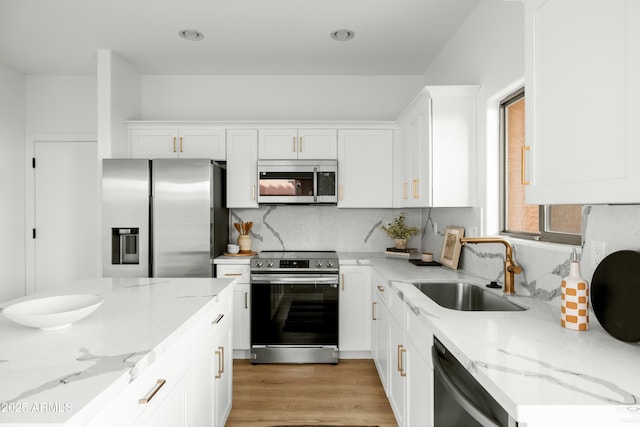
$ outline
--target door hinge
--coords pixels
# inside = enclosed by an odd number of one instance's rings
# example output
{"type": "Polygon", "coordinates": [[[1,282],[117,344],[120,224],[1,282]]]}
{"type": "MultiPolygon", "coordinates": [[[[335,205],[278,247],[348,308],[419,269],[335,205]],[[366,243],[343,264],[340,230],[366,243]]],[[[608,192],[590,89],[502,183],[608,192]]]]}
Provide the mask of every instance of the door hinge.
{"type": "Polygon", "coordinates": [[[36,159],[34,156],[32,159],[32,168],[34,168],[35,170],[36,166],[36,159]]]}
{"type": "Polygon", "coordinates": [[[32,230],[32,238],[35,239],[36,237],[36,230],[34,227],[32,230]]]}

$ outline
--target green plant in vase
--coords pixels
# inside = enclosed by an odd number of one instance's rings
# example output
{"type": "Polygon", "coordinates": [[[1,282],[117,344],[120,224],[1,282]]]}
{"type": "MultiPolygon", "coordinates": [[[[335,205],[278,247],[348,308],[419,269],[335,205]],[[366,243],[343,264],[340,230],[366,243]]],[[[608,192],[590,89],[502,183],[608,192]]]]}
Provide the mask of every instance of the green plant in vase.
{"type": "Polygon", "coordinates": [[[380,227],[389,237],[394,239],[396,249],[406,249],[406,240],[419,231],[417,227],[408,227],[405,222],[405,212],[402,212],[390,222],[380,227]]]}

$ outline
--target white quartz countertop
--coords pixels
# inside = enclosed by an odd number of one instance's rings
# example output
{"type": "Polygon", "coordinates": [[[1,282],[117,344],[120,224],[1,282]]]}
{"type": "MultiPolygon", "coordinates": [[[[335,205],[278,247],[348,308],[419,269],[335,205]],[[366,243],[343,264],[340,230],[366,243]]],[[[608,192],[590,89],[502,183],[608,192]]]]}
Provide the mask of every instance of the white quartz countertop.
{"type": "Polygon", "coordinates": [[[1,303],[0,309],[16,302],[41,296],[80,293],[99,295],[105,300],[95,312],[67,328],[55,331],[45,331],[16,324],[0,315],[0,423],[63,423],[75,416],[89,416],[107,402],[99,402],[105,390],[109,389],[111,397],[135,378],[161,353],[183,334],[200,313],[209,309],[233,281],[228,279],[190,278],[171,278],[111,279],[105,278],[79,282],[67,288],[1,303]]]}
{"type": "Polygon", "coordinates": [[[529,309],[521,312],[465,312],[452,310],[442,307],[420,292],[411,282],[422,281],[453,281],[462,280],[483,286],[489,281],[440,267],[418,267],[402,259],[390,259],[378,254],[345,254],[340,254],[341,265],[372,265],[376,272],[391,282],[391,286],[441,341],[515,419],[533,426],[589,426],[640,425],[640,343],[626,343],[613,338],[600,326],[592,312],[590,319],[590,330],[583,332],[573,331],[560,327],[560,306],[525,296],[506,297],[529,309]]]}

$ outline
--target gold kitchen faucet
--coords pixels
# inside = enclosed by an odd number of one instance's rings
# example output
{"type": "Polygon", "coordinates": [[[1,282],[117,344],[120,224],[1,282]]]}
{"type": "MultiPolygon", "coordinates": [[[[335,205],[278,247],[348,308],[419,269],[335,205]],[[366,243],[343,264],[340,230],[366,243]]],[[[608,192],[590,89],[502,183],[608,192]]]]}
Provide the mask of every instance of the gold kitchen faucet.
{"type": "Polygon", "coordinates": [[[515,294],[515,274],[520,274],[522,270],[521,266],[516,265],[513,259],[513,249],[509,241],[503,238],[497,237],[473,237],[469,238],[460,238],[461,245],[484,243],[500,243],[504,245],[506,249],[506,254],[504,266],[504,286],[503,293],[512,295],[515,294]]]}

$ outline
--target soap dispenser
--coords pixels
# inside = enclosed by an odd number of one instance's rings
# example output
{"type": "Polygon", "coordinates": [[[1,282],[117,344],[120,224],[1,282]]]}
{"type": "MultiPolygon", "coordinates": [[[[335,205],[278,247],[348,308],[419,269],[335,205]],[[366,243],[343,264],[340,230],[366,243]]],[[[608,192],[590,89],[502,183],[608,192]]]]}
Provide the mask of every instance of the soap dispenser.
{"type": "Polygon", "coordinates": [[[588,330],[589,316],[589,306],[588,283],[580,274],[580,264],[577,259],[576,249],[574,249],[572,255],[570,266],[569,275],[562,280],[561,289],[561,325],[568,329],[580,331],[584,331],[588,330]]]}

